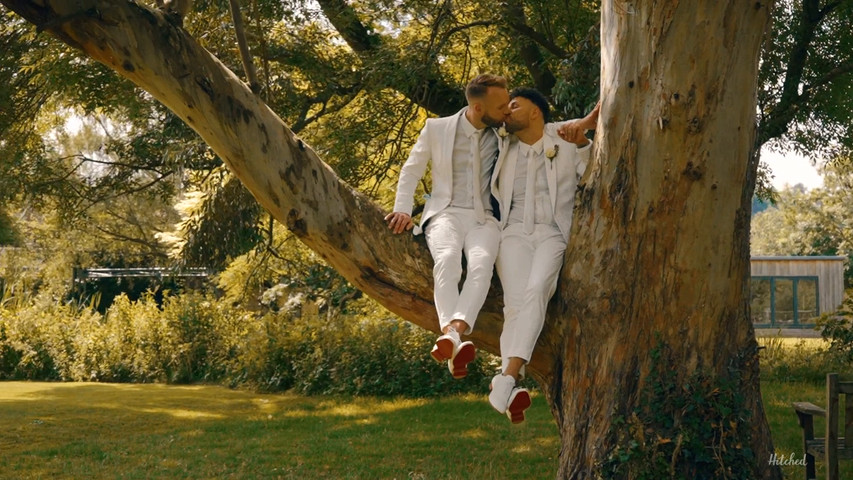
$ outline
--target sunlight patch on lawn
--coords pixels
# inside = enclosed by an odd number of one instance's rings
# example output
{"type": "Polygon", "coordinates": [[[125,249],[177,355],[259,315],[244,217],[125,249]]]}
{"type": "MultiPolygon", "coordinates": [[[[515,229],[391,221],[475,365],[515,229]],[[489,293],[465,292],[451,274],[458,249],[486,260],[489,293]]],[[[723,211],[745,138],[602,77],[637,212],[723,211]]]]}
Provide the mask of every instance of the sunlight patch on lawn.
{"type": "Polygon", "coordinates": [[[404,399],[390,400],[366,399],[356,399],[351,403],[346,403],[338,401],[326,401],[320,402],[317,406],[317,411],[311,414],[314,416],[339,416],[343,417],[364,416],[383,413],[389,413],[401,410],[420,407],[426,404],[426,400],[420,399],[404,399]]]}
{"type": "Polygon", "coordinates": [[[513,447],[511,451],[514,453],[528,453],[531,451],[531,447],[529,443],[525,443],[527,444],[520,444],[513,447]]]}
{"type": "Polygon", "coordinates": [[[189,438],[200,437],[204,435],[205,433],[203,430],[199,429],[193,429],[188,431],[180,432],[179,435],[183,438],[189,438]]]}
{"type": "Polygon", "coordinates": [[[481,428],[476,428],[474,429],[470,429],[465,431],[460,435],[462,438],[473,439],[486,439],[489,435],[481,428]]]}
{"type": "MultiPolygon", "coordinates": [[[[226,415],[194,410],[171,408],[136,408],[135,410],[142,413],[161,414],[169,415],[176,418],[191,419],[199,419],[203,418],[212,419],[219,419],[226,418],[226,415]]],[[[104,407],[108,405],[100,405],[104,407]]],[[[114,406],[112,407],[116,408],[119,406],[114,406]]]]}

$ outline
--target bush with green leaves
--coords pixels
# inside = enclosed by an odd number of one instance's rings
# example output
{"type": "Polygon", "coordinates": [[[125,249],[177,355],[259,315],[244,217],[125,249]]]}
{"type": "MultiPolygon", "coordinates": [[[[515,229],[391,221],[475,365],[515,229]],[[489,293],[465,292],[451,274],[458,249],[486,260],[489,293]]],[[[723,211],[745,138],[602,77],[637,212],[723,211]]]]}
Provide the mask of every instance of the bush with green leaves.
{"type": "Polygon", "coordinates": [[[46,295],[0,304],[0,379],[187,383],[202,382],[251,387],[266,391],[295,390],[304,394],[338,394],[424,397],[459,392],[487,392],[489,379],[499,368],[499,359],[482,352],[469,367],[469,376],[461,381],[452,379],[445,364],[436,364],[428,354],[436,335],[391,317],[385,310],[364,308],[361,315],[324,315],[296,318],[282,311],[258,314],[202,294],[191,293],[166,297],[160,306],[151,295],[134,302],[121,295],[103,316],[86,306],[64,304],[46,295]]]}
{"type": "Polygon", "coordinates": [[[838,310],[832,314],[824,315],[819,319],[817,325],[821,332],[821,336],[829,343],[829,351],[841,360],[849,365],[853,364],[853,296],[848,295],[838,310]]]}
{"type": "Polygon", "coordinates": [[[836,371],[847,371],[850,367],[849,362],[845,362],[826,345],[821,343],[816,339],[787,339],[779,336],[759,338],[760,350],[761,375],[763,379],[787,382],[804,381],[819,384],[825,383],[826,373],[836,371]]]}
{"type": "Polygon", "coordinates": [[[637,394],[637,402],[630,411],[615,411],[610,433],[615,440],[615,446],[601,466],[600,477],[606,479],[631,478],[641,480],[674,479],[693,480],[731,479],[750,478],[755,458],[749,446],[750,431],[748,419],[751,414],[742,395],[741,373],[743,360],[729,366],[725,377],[698,371],[683,380],[668,346],[659,342],[649,353],[651,360],[650,370],[637,394]]]}

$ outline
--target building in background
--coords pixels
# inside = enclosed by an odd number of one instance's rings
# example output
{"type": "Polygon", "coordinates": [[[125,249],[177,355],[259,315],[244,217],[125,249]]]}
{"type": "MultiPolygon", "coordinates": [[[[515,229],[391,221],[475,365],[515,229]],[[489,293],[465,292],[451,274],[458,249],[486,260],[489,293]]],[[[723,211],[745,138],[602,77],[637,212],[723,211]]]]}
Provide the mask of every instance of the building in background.
{"type": "Polygon", "coordinates": [[[814,328],[816,320],[821,314],[834,311],[841,305],[844,294],[843,276],[846,257],[840,256],[757,256],[751,258],[750,304],[752,320],[756,328],[814,328]]]}

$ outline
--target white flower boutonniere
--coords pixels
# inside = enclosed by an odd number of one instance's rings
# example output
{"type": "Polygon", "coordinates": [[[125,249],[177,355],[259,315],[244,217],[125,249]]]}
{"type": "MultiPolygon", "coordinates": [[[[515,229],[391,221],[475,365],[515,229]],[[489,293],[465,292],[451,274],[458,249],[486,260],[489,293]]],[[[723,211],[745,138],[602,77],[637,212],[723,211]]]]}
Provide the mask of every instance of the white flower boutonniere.
{"type": "Polygon", "coordinates": [[[502,125],[498,128],[497,133],[501,138],[505,138],[508,134],[507,129],[506,131],[505,125],[502,125]]]}
{"type": "Polygon", "coordinates": [[[555,158],[558,153],[559,149],[559,145],[555,145],[547,150],[546,149],[545,156],[549,159],[547,160],[551,161],[555,158]]]}

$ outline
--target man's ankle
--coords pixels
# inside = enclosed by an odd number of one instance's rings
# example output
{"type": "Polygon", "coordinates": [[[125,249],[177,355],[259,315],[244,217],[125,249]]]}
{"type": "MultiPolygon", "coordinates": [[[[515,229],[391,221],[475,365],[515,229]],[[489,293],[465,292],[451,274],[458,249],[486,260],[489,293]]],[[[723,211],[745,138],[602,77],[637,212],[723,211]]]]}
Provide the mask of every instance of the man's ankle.
{"type": "Polygon", "coordinates": [[[449,327],[455,330],[460,336],[465,333],[468,329],[468,324],[464,320],[460,320],[456,319],[450,323],[449,327]]]}

